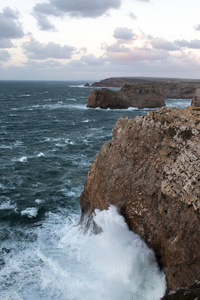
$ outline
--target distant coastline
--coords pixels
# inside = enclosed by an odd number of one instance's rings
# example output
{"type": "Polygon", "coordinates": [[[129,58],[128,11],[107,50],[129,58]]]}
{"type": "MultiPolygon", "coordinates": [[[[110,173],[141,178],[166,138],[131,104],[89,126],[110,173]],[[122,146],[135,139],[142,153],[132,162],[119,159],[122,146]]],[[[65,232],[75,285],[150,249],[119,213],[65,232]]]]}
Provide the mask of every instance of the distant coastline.
{"type": "Polygon", "coordinates": [[[95,82],[90,86],[95,87],[121,87],[128,83],[129,84],[156,84],[156,83],[161,85],[165,96],[165,98],[178,99],[192,99],[194,95],[197,88],[200,88],[200,80],[198,79],[187,79],[173,78],[151,77],[111,77],[102,80],[98,82],[95,82]]]}

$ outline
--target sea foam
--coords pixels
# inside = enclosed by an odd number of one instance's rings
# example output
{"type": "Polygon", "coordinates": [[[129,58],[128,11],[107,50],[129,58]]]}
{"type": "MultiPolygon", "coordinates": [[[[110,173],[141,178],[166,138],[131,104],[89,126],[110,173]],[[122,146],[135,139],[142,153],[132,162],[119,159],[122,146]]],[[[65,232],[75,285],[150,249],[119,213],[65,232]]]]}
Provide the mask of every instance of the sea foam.
{"type": "MultiPolygon", "coordinates": [[[[165,291],[165,277],[158,267],[153,253],[136,234],[130,232],[122,216],[118,214],[116,207],[112,206],[106,211],[95,210],[94,221],[100,229],[98,234],[93,233],[92,227],[86,231],[84,224],[77,226],[79,216],[76,214],[66,216],[50,213],[43,225],[29,231],[23,233],[26,239],[30,237],[30,245],[19,240],[17,247],[12,245],[12,241],[3,244],[3,247],[12,249],[12,251],[4,254],[3,259],[5,263],[4,267],[0,271],[0,281],[2,285],[2,298],[12,300],[18,299],[63,300],[91,300],[95,299],[100,300],[159,300],[163,295],[165,291]]],[[[26,209],[26,213],[30,213],[31,210],[26,209]]]]}

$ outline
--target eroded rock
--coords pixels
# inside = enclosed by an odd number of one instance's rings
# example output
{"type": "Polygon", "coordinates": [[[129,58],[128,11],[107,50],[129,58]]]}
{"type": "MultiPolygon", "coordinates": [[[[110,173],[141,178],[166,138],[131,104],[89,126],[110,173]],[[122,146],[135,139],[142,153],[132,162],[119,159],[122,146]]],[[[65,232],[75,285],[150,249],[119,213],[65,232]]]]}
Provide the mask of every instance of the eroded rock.
{"type": "Polygon", "coordinates": [[[196,89],[196,91],[194,97],[193,97],[191,105],[195,107],[199,107],[200,109],[200,89],[196,89]]]}
{"type": "Polygon", "coordinates": [[[193,284],[195,280],[200,280],[200,201],[200,115],[191,106],[186,109],[164,108],[149,112],[146,116],[137,116],[134,120],[129,118],[120,118],[114,126],[112,143],[105,143],[99,154],[97,154],[88,174],[86,183],[80,201],[83,214],[96,208],[107,209],[111,204],[116,205],[121,213],[125,218],[130,229],[140,235],[155,252],[160,266],[167,270],[166,278],[169,290],[193,284]]]}
{"type": "Polygon", "coordinates": [[[87,106],[93,108],[99,107],[105,109],[109,108],[114,109],[121,109],[130,107],[147,108],[153,108],[165,106],[164,94],[159,84],[149,85],[138,84],[134,85],[130,84],[125,84],[120,91],[115,91],[104,88],[99,90],[93,90],[89,96],[87,106]]]}

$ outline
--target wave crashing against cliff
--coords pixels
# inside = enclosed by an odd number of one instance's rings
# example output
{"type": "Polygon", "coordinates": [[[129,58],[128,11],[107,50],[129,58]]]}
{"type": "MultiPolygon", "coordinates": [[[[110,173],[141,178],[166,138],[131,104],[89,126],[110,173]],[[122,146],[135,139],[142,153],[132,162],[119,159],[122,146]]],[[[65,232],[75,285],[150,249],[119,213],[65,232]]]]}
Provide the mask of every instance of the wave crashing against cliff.
{"type": "Polygon", "coordinates": [[[88,236],[88,240],[84,251],[84,256],[98,274],[99,279],[96,283],[97,295],[94,297],[98,299],[127,300],[157,300],[164,295],[166,287],[164,274],[159,269],[157,265],[153,251],[146,246],[146,245],[138,235],[130,231],[123,217],[119,214],[117,209],[115,206],[111,205],[108,210],[95,210],[93,217],[94,222],[101,231],[99,234],[88,236]]]}

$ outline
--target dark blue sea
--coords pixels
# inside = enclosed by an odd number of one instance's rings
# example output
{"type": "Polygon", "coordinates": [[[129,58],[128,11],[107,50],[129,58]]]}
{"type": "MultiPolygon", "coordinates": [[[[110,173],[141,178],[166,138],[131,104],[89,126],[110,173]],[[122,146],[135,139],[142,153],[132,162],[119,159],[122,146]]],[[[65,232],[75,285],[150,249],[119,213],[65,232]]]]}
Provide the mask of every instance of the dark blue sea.
{"type": "MultiPolygon", "coordinates": [[[[138,115],[146,114],[148,109],[109,110],[93,109],[87,109],[87,98],[93,88],[84,87],[84,82],[44,82],[0,81],[0,88],[0,300],[75,300],[159,300],[165,291],[165,277],[156,264],[153,252],[143,242],[138,236],[129,231],[126,224],[115,208],[111,206],[108,211],[96,211],[95,221],[102,230],[97,236],[90,230],[86,231],[83,226],[78,225],[80,217],[79,197],[83,189],[90,166],[95,156],[105,141],[111,141],[112,135],[112,128],[119,117],[128,116],[134,118],[138,115]]],[[[171,100],[166,101],[167,106],[185,107],[191,104],[190,100],[171,100]]]]}

